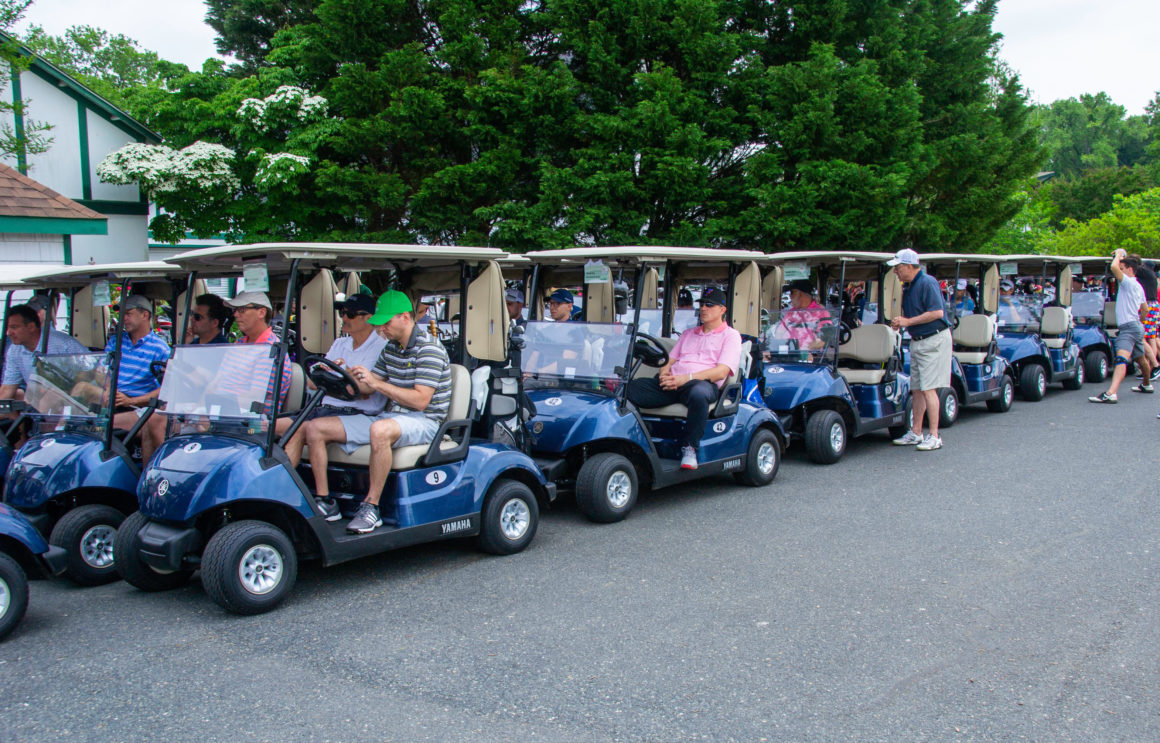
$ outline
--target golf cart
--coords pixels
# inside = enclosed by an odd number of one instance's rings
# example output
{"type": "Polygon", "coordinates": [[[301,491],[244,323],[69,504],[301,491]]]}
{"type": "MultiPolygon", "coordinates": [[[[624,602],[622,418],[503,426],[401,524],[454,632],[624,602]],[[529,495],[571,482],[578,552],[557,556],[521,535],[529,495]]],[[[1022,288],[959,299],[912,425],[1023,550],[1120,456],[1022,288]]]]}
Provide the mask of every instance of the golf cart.
{"type": "Polygon", "coordinates": [[[0,641],[9,635],[21,621],[27,608],[29,594],[28,577],[46,577],[59,574],[65,569],[66,555],[62,548],[48,545],[42,536],[30,522],[17,511],[0,502],[0,641]]]}
{"type": "Polygon", "coordinates": [[[171,299],[180,269],[163,261],[61,268],[51,275],[29,277],[28,283],[68,296],[71,335],[91,351],[86,354],[39,354],[24,400],[25,414],[31,421],[32,435],[14,455],[4,484],[3,501],[23,513],[52,544],[66,549],[68,578],[80,585],[98,585],[117,579],[112,542],[119,524],[137,508],[136,489],[141,468],[140,455],[133,441],[153,412],[152,405],[143,409],[130,430],[114,429],[114,394],[117,387],[121,340],[121,318],[117,318],[112,352],[105,352],[113,292],[143,294],[154,300],[171,299]]]}
{"type": "Polygon", "coordinates": [[[1106,380],[1111,370],[1111,361],[1115,355],[1113,339],[1118,329],[1115,313],[1115,302],[1108,299],[1109,282],[1114,280],[1108,267],[1110,260],[1106,257],[1081,257],[1059,256],[1058,260],[1067,261],[1072,278],[1085,280],[1085,284],[1094,279],[1099,281],[1098,285],[1071,292],[1071,310],[1074,321],[1073,337],[1080,350],[1085,370],[1085,381],[1091,383],[1099,383],[1106,380]]]}
{"type": "Polygon", "coordinates": [[[769,326],[762,337],[762,395],[767,407],[776,413],[793,439],[802,441],[811,460],[824,465],[838,461],[845,452],[849,438],[886,428],[892,436],[901,436],[908,426],[909,402],[909,378],[903,368],[900,334],[887,324],[901,303],[901,285],[886,263],[890,254],[848,251],[802,251],[767,255],[767,271],[763,281],[762,303],[769,311],[769,326]],[[805,308],[781,307],[783,288],[791,281],[809,282],[817,296],[827,299],[821,306],[805,308]],[[851,313],[844,287],[854,281],[866,281],[870,322],[855,326],[849,319],[851,313]]]}
{"type": "Polygon", "coordinates": [[[530,409],[526,427],[529,450],[550,480],[574,494],[579,510],[595,522],[614,522],[626,518],[643,489],[657,489],[726,472],[752,487],[766,485],[775,478],[786,438],[779,421],[766,409],[743,398],[743,381],[750,374],[752,340],[743,345],[738,376],[725,379],[707,420],[697,469],[681,469],[679,440],[688,410],[681,404],[640,410],[626,398],[629,380],[658,374],[673,346],[674,301],[681,287],[693,283],[721,287],[730,299],[726,321],[745,338],[755,338],[760,325],[758,252],[643,245],[639,247],[577,248],[527,253],[534,266],[529,288],[530,318],[523,336],[522,366],[530,409]],[[585,299],[584,322],[549,322],[543,305],[554,287],[583,288],[585,299]],[[618,293],[617,285],[630,287],[628,292],[618,293]]]}
{"type": "MultiPolygon", "coordinates": [[[[25,302],[33,296],[32,287],[22,281],[26,277],[44,272],[43,264],[18,264],[6,265],[0,264],[0,289],[4,294],[3,328],[5,332],[0,335],[0,372],[4,368],[10,343],[7,333],[9,311],[11,307],[25,302]]],[[[25,410],[22,390],[14,400],[0,400],[0,414],[8,416],[18,416],[1,424],[0,431],[5,435],[0,435],[0,489],[14,453],[13,442],[17,427],[23,423],[19,416],[25,410]]],[[[48,328],[42,326],[41,347],[47,342],[48,328]]]]}
{"type": "Polygon", "coordinates": [[[1069,298],[1071,290],[1071,271],[1067,262],[1046,256],[1032,255],[992,256],[996,260],[1000,279],[1000,294],[996,312],[999,332],[997,339],[1001,354],[1006,358],[1019,382],[1019,391],[1025,401],[1038,401],[1044,397],[1048,384],[1061,383],[1065,390],[1079,390],[1084,383],[1085,373],[1078,346],[1073,339],[1073,322],[1070,311],[1056,302],[1044,302],[1044,290],[1037,293],[1018,292],[1007,287],[1023,277],[1022,285],[1037,280],[1041,287],[1046,287],[1048,278],[1055,280],[1062,298],[1069,298]]]}
{"type": "MultiPolygon", "coordinates": [[[[946,304],[951,314],[953,351],[951,387],[940,391],[940,427],[950,427],[956,421],[962,406],[984,402],[991,412],[1006,412],[1012,405],[1015,392],[1015,375],[1005,358],[999,353],[995,312],[998,304],[999,276],[996,260],[988,256],[949,254],[926,254],[921,256],[922,266],[931,276],[948,282],[950,297],[946,304]],[[962,310],[954,299],[954,291],[960,281],[971,282],[980,290],[978,300],[973,311],[962,310]]],[[[909,370],[909,353],[906,364],[909,370]]]]}
{"type": "MultiPolygon", "coordinates": [[[[497,260],[506,254],[496,249],[434,246],[303,243],[279,243],[199,249],[172,258],[196,276],[259,270],[296,328],[294,347],[286,343],[289,322],[279,343],[176,347],[162,386],[158,412],[168,420],[168,436],[143,473],[137,492],[141,510],[123,524],[117,539],[118,569],[127,582],[149,592],[183,585],[199,568],[203,587],[215,603],[234,614],[254,614],[271,610],[287,597],[296,580],[298,559],[317,559],[327,566],[420,543],[474,536],[483,550],[498,554],[516,553],[528,545],[536,532],[540,505],[550,502],[556,491],[526,454],[505,444],[472,437],[473,420],[487,399],[487,390],[475,391],[467,365],[505,360],[508,343],[503,283],[497,260]],[[352,401],[358,386],[348,371],[321,356],[335,336],[335,271],[356,272],[363,283],[380,290],[397,286],[414,295],[455,291],[464,299],[456,333],[460,355],[453,359],[450,414],[430,445],[397,447],[381,505],[385,526],[366,534],[348,534],[342,522],[328,522],[313,496],[308,451],[296,471],[283,448],[326,394],[352,401]],[[290,390],[283,402],[281,368],[294,357],[290,390]],[[278,437],[274,421],[289,416],[290,426],[278,437]],[[305,396],[307,375],[318,389],[305,396]]],[[[366,492],[371,454],[369,445],[350,452],[331,444],[327,474],[331,491],[344,515],[355,510],[366,492]]],[[[489,408],[515,410],[516,402],[492,395],[489,408]]]]}

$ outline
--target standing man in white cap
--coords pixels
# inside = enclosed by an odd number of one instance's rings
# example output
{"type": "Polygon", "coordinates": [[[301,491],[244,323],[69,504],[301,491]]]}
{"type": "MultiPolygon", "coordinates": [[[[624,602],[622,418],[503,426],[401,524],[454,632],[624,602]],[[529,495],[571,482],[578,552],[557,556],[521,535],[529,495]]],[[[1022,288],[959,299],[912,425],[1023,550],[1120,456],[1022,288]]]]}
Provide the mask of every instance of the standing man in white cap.
{"type": "Polygon", "coordinates": [[[939,431],[939,389],[950,386],[951,376],[952,342],[942,294],[938,281],[921,269],[918,254],[909,248],[897,252],[894,258],[887,262],[904,286],[902,301],[902,314],[892,319],[891,327],[897,330],[906,328],[910,335],[912,414],[912,428],[905,435],[893,441],[894,445],[915,445],[919,451],[930,451],[943,447],[939,431]],[[926,436],[922,435],[924,414],[928,422],[929,432],[926,436]]]}

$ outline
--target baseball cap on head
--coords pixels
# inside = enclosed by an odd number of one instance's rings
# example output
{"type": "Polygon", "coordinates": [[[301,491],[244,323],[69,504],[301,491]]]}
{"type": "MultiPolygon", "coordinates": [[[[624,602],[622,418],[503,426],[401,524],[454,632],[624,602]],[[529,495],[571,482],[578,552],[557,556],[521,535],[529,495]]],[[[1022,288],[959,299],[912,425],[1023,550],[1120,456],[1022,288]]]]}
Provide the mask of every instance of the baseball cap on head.
{"type": "Polygon", "coordinates": [[[272,310],[274,309],[266,293],[259,291],[243,291],[231,299],[225,300],[225,304],[231,307],[237,308],[251,305],[260,306],[272,310]]]}
{"type": "Polygon", "coordinates": [[[561,288],[554,291],[549,297],[549,301],[563,303],[574,304],[574,298],[572,293],[567,289],[561,288]]]}
{"type": "Polygon", "coordinates": [[[919,257],[916,251],[909,249],[903,249],[896,252],[894,258],[886,262],[888,266],[906,265],[917,266],[920,264],[919,257]]]}
{"type": "Polygon", "coordinates": [[[703,306],[727,306],[727,301],[725,292],[717,288],[709,288],[704,291],[699,299],[699,303],[703,306]]]}
{"type": "Polygon", "coordinates": [[[26,304],[35,311],[44,311],[48,309],[49,305],[49,301],[47,296],[40,294],[35,294],[26,304]]]}
{"type": "Polygon", "coordinates": [[[347,312],[373,314],[376,308],[376,304],[375,300],[372,296],[363,294],[356,293],[347,298],[342,302],[336,304],[341,311],[347,312]]]}
{"type": "Polygon", "coordinates": [[[1002,279],[1000,282],[1000,289],[1009,291],[1014,289],[1014,284],[1011,280],[1007,279],[1002,279]]]}
{"type": "Polygon", "coordinates": [[[152,302],[147,298],[141,295],[130,295],[112,308],[116,311],[135,309],[143,310],[152,314],[153,310],[152,302]]]}
{"type": "Polygon", "coordinates": [[[816,292],[816,288],[810,280],[806,279],[796,279],[788,283],[788,289],[802,292],[813,296],[816,292]]]}
{"type": "Polygon", "coordinates": [[[413,306],[406,294],[397,290],[389,290],[378,298],[374,315],[367,319],[370,325],[385,325],[400,314],[413,311],[413,306]]]}
{"type": "Polygon", "coordinates": [[[505,302],[517,302],[522,304],[525,302],[523,291],[517,288],[510,288],[505,291],[505,302]]]}

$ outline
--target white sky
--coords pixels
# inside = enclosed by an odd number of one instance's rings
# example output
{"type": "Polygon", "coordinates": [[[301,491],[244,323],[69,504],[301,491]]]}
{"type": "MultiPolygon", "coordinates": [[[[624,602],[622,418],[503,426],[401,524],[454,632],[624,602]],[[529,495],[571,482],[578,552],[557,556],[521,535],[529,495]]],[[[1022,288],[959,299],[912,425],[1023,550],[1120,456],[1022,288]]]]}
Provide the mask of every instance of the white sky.
{"type": "MultiPolygon", "coordinates": [[[[1002,0],[994,29],[1005,36],[1001,56],[1020,74],[1023,84],[1031,90],[1034,102],[1049,103],[1057,99],[1104,91],[1132,114],[1140,114],[1160,89],[1160,45],[1156,38],[1160,23],[1160,1],[1150,0],[1002,0]]],[[[204,24],[205,7],[202,0],[36,0],[18,30],[22,32],[30,22],[43,26],[49,33],[60,34],[70,25],[92,25],[136,39],[144,48],[158,52],[162,57],[199,69],[205,58],[215,55],[213,30],[204,24]]]]}

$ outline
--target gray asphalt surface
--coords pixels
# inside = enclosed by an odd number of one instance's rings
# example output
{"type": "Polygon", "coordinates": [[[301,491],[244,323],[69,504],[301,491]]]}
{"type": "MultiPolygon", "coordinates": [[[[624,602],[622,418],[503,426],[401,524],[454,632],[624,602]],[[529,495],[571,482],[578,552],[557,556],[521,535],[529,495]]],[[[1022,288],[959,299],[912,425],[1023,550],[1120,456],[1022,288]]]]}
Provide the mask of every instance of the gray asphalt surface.
{"type": "Polygon", "coordinates": [[[883,434],[856,440],[841,463],[822,468],[791,449],[772,487],[748,490],[726,478],[646,495],[626,522],[591,525],[567,503],[543,515],[538,536],[526,553],[502,558],[481,555],[467,542],[417,548],[328,569],[305,567],[290,601],[272,614],[248,618],[226,615],[207,599],[199,583],[165,594],[143,594],[122,583],[91,589],[38,581],[25,622],[0,648],[0,741],[836,741],[1152,741],[1160,739],[1160,518],[1153,470],[1160,433],[1160,399],[1124,391],[1117,407],[1086,403],[1102,386],[1088,384],[1083,392],[1051,391],[1042,403],[1017,402],[1007,415],[969,407],[937,453],[892,447],[883,434]]]}

